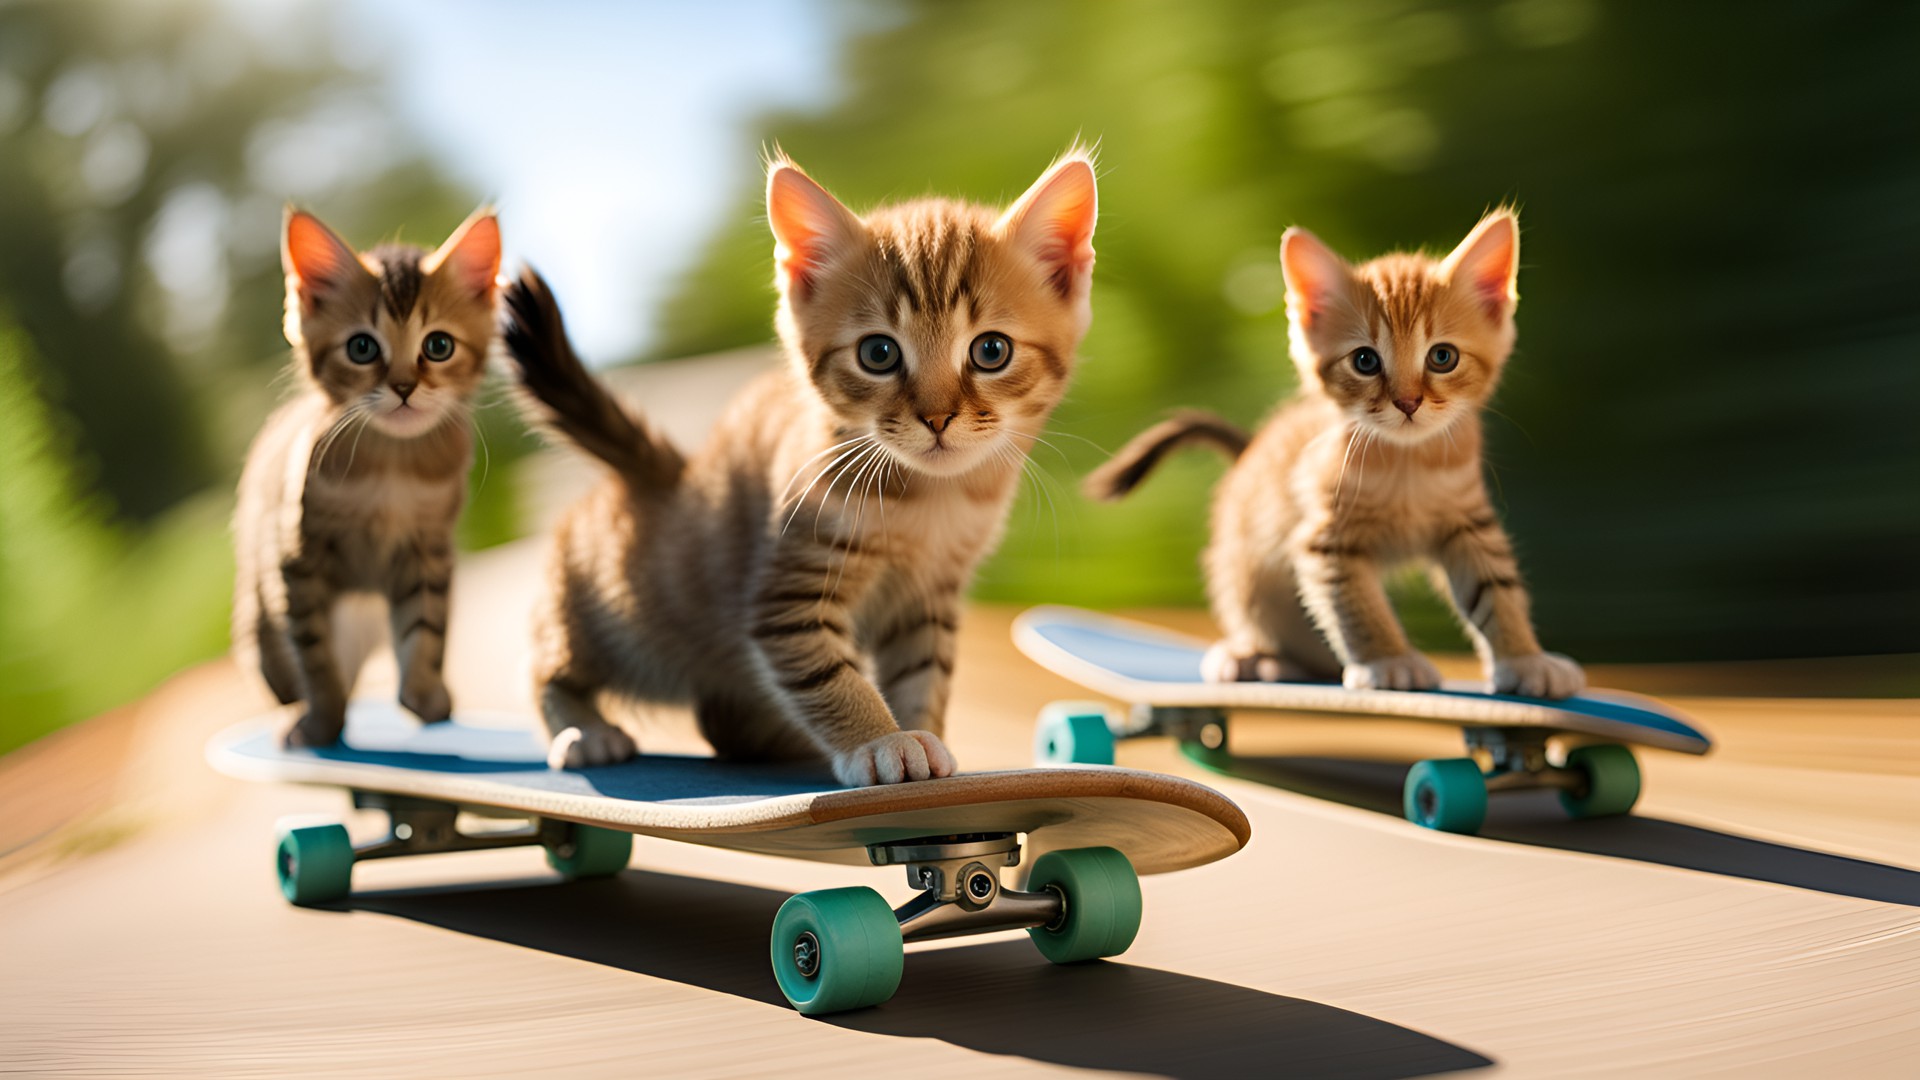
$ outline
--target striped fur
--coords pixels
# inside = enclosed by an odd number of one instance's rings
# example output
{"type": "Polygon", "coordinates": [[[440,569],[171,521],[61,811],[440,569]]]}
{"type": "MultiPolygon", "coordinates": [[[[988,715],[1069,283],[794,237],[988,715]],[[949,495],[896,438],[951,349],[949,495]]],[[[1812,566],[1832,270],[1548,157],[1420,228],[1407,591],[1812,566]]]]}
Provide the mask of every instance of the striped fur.
{"type": "Polygon", "coordinates": [[[743,758],[825,757],[845,783],[894,782],[949,774],[957,766],[942,740],[963,592],[976,564],[997,543],[1027,450],[1063,393],[1088,316],[1094,176],[1084,154],[1062,160],[1007,212],[929,199],[854,216],[784,159],[770,169],[769,204],[782,292],[777,322],[790,364],[744,389],[700,451],[683,460],[573,361],[550,296],[532,274],[509,288],[507,342],[529,392],[551,427],[609,465],[615,475],[561,517],[549,580],[535,618],[535,678],[557,768],[624,760],[638,750],[631,734],[607,718],[608,698],[689,705],[717,754],[743,758]],[[899,369],[876,375],[859,366],[857,344],[876,332],[892,336],[903,355],[899,369]],[[983,372],[969,361],[972,342],[988,330],[1009,336],[1014,350],[1004,369],[983,372]]]}
{"type": "Polygon", "coordinates": [[[303,705],[284,734],[290,745],[324,746],[337,740],[358,669],[385,630],[401,672],[400,702],[426,721],[443,720],[452,706],[442,675],[453,562],[453,530],[464,498],[471,448],[468,414],[493,340],[493,287],[499,256],[497,223],[482,211],[434,253],[392,244],[360,257],[312,217],[290,213],[284,250],[288,279],[287,328],[302,392],[271,415],[253,444],[240,484],[234,522],[237,572],[233,624],[233,647],[241,666],[257,666],[278,701],[303,705]],[[354,363],[346,345],[357,334],[370,334],[382,347],[377,361],[354,363]],[[452,335],[455,351],[445,359],[428,358],[423,342],[435,330],[452,335]]]}
{"type": "MultiPolygon", "coordinates": [[[[1352,268],[1304,230],[1290,230],[1283,248],[1294,356],[1302,387],[1257,433],[1220,484],[1214,503],[1212,540],[1205,557],[1212,607],[1226,637],[1208,655],[1208,676],[1222,681],[1342,678],[1347,686],[1410,689],[1437,686],[1439,673],[1411,647],[1381,584],[1384,570],[1411,560],[1433,564],[1498,692],[1564,697],[1582,690],[1585,676],[1573,661],[1541,650],[1530,621],[1528,597],[1511,544],[1491,506],[1482,476],[1480,408],[1492,394],[1515,339],[1517,221],[1505,211],[1488,216],[1445,261],[1398,253],[1352,268]],[[1434,371],[1427,360],[1442,343],[1458,351],[1457,366],[1434,371]],[[1356,368],[1356,353],[1373,349],[1381,368],[1371,375],[1356,368]]],[[[1141,436],[1095,477],[1118,494],[1184,436],[1178,420],[1141,436]]]]}

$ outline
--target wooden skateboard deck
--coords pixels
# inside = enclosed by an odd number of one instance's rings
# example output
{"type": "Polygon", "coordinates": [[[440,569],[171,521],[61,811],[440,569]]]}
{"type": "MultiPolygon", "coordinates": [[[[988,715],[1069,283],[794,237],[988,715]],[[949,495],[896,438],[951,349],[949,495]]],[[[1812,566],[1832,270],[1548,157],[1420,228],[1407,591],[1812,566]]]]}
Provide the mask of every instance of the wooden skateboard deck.
{"type": "Polygon", "coordinates": [[[1679,711],[1654,700],[1617,691],[1591,690],[1573,698],[1552,700],[1486,693],[1484,684],[1450,681],[1431,691],[1351,690],[1334,683],[1212,683],[1201,677],[1206,642],[1161,628],[1067,607],[1045,606],[1026,611],[1014,622],[1014,640],[1022,652],[1052,672],[1132,706],[1127,716],[1111,716],[1098,704],[1061,702],[1043,711],[1036,735],[1036,758],[1049,763],[1112,762],[1114,738],[1156,734],[1175,735],[1193,760],[1221,772],[1233,772],[1226,739],[1229,711],[1294,712],[1449,724],[1463,729],[1471,756],[1417,763],[1409,775],[1403,801],[1410,821],[1447,831],[1474,832],[1483,822],[1488,791],[1554,786],[1575,818],[1625,813],[1638,798],[1641,778],[1628,744],[1698,755],[1710,751],[1712,741],[1679,711]],[[1549,742],[1599,743],[1572,747],[1558,763],[1549,757],[1549,742]]]}
{"type": "Polygon", "coordinates": [[[1236,805],[1207,787],[1175,777],[1123,769],[1056,768],[968,774],[922,782],[851,789],[840,787],[821,767],[733,763],[698,757],[644,754],[623,764],[582,770],[551,770],[532,718],[485,717],[485,726],[456,721],[423,726],[390,703],[356,702],[341,746],[319,750],[282,749],[270,721],[243,725],[219,735],[208,750],[214,768],[242,779],[324,785],[565,820],[691,843],[825,862],[867,866],[866,846],[928,835],[994,832],[1028,833],[1028,852],[1101,845],[1121,849],[1141,874],[1161,873],[1210,863],[1244,847],[1251,827],[1236,805]]]}
{"type": "Polygon", "coordinates": [[[423,725],[390,703],[362,702],[352,706],[341,743],[331,748],[289,750],[281,746],[271,717],[232,728],[210,742],[207,758],[217,770],[243,779],[340,787],[351,792],[356,806],[387,811],[390,827],[385,838],[355,845],[342,824],[282,827],[275,863],[283,893],[294,904],[330,903],[348,897],[354,864],[372,859],[507,846],[543,846],[550,864],[568,878],[606,876],[626,868],[633,834],[812,861],[904,867],[919,896],[896,910],[867,887],[822,890],[791,897],[775,919],[771,954],[776,980],[795,1007],[812,1015],[878,1004],[898,988],[907,941],[1009,929],[1027,929],[1044,956],[1060,964],[1118,954],[1131,944],[1142,914],[1137,876],[1200,866],[1237,852],[1250,837],[1250,823],[1236,805],[1208,787],[1180,778],[1125,769],[1074,767],[963,774],[942,779],[851,789],[836,784],[822,767],[722,762],[707,758],[645,754],[623,764],[579,770],[551,770],[532,718],[490,717],[423,725]],[[522,830],[461,832],[461,813],[527,819],[522,830]],[[1027,892],[999,883],[1000,868],[1021,866],[1027,892]]]}

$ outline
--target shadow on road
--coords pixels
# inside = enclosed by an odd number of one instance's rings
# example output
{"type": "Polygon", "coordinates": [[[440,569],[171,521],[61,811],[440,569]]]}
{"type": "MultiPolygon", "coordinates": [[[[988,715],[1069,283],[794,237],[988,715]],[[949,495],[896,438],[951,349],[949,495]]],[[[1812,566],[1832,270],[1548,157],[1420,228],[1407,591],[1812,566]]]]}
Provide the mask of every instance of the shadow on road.
{"type": "MultiPolygon", "coordinates": [[[[1339,1008],[1118,961],[1055,968],[1024,941],[998,940],[967,946],[909,953],[899,995],[882,1006],[823,1020],[851,1030],[914,1038],[934,1038],[972,1049],[1083,1068],[1199,1078],[1284,1073],[1345,1077],[1412,1077],[1491,1065],[1485,1056],[1413,1030],[1339,1008]]],[[[348,906],[786,1007],[770,973],[765,934],[786,895],[750,886],[630,870],[609,881],[357,893],[348,906]]]]}
{"type": "MultiPolygon", "coordinates": [[[[1639,815],[1582,821],[1569,820],[1550,790],[1502,794],[1489,800],[1489,815],[1480,835],[1485,838],[1642,861],[1893,904],[1920,906],[1920,872],[1639,815]]],[[[1391,762],[1303,756],[1235,757],[1208,767],[1220,773],[1398,817],[1402,817],[1401,792],[1409,765],[1391,762]]]]}

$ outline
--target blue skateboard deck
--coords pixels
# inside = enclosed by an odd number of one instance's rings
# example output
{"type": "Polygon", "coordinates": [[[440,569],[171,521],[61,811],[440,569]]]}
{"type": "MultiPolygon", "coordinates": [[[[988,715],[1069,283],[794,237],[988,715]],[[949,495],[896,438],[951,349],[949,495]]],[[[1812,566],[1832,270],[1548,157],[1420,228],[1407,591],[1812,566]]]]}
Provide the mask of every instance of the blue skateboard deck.
{"type": "Polygon", "coordinates": [[[1015,643],[1025,654],[1049,670],[1095,691],[1140,707],[1284,711],[1428,721],[1470,728],[1536,729],[1704,755],[1712,743],[1684,714],[1652,699],[1615,691],[1592,690],[1573,698],[1553,700],[1491,694],[1479,683],[1450,681],[1433,691],[1352,690],[1330,683],[1210,683],[1201,677],[1201,660],[1208,643],[1161,628],[1068,607],[1044,606],[1022,613],[1014,627],[1015,643]]]}

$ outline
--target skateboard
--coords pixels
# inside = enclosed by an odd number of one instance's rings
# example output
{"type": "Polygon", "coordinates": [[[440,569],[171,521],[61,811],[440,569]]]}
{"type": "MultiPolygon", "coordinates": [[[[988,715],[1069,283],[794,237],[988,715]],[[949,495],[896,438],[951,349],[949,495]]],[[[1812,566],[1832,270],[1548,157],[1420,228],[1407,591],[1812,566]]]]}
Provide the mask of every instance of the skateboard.
{"type": "Polygon", "coordinates": [[[541,847],[552,868],[567,878],[603,877],[627,867],[634,834],[776,856],[850,865],[902,866],[917,896],[896,910],[868,886],[811,891],[790,897],[777,912],[771,931],[771,962],[782,993],[802,1014],[823,1014],[879,1004],[893,996],[902,977],[905,942],[1024,928],[1047,960],[1063,964],[1116,955],[1131,945],[1142,916],[1138,876],[1201,866],[1239,851],[1251,834],[1247,817],[1212,788],[1178,778],[1127,769],[1074,767],[978,773],[886,786],[843,789],[818,765],[742,764],[688,756],[645,755],[618,765],[578,770],[551,770],[531,718],[491,716],[423,725],[389,703],[360,702],[351,707],[342,743],[319,751],[282,749],[270,718],[242,724],[215,737],[207,751],[217,770],[242,779],[330,786],[349,791],[354,807],[386,812],[387,835],[356,845],[342,823],[281,827],[275,855],[280,889],[294,905],[325,904],[348,897],[355,864],[376,859],[510,846],[541,847]],[[1019,888],[1001,883],[1000,870],[1030,862],[1019,888]],[[471,830],[475,817],[517,819],[519,825],[471,830]]]}
{"type": "Polygon", "coordinates": [[[1171,734],[1191,760],[1219,771],[1229,771],[1228,713],[1235,710],[1299,712],[1442,723],[1461,727],[1470,756],[1417,762],[1405,781],[1401,807],[1410,822],[1444,831],[1472,834],[1484,823],[1489,792],[1555,788],[1566,811],[1577,819],[1628,813],[1642,791],[1639,767],[1629,744],[1699,755],[1708,752],[1712,742],[1683,715],[1657,701],[1616,691],[1592,690],[1574,698],[1552,700],[1486,693],[1482,683],[1449,681],[1432,691],[1350,690],[1336,683],[1209,683],[1200,676],[1206,642],[1156,627],[1067,607],[1031,608],[1016,619],[1013,632],[1017,648],[1050,671],[1132,706],[1127,715],[1113,715],[1100,703],[1058,702],[1044,708],[1036,728],[1035,758],[1042,763],[1112,763],[1116,738],[1171,734]],[[1559,765],[1549,758],[1549,742],[1573,744],[1559,765]]]}

